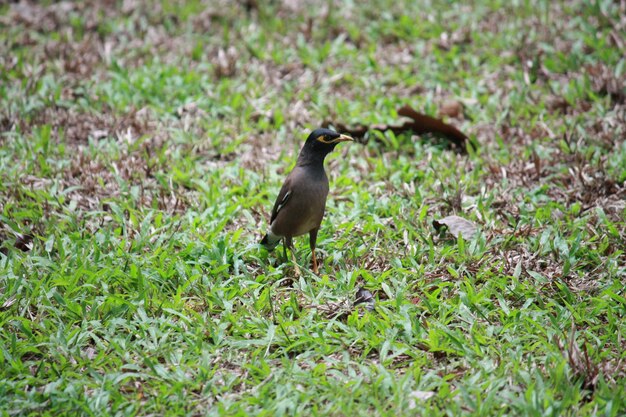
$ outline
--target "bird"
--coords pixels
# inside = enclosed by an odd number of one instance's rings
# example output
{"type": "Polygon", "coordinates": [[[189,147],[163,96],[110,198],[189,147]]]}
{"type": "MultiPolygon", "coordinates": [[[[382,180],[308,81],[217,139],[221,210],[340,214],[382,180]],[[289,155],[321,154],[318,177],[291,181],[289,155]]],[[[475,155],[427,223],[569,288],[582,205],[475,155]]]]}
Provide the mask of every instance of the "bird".
{"type": "Polygon", "coordinates": [[[312,130],[301,149],[295,166],[285,180],[279,192],[271,213],[269,229],[260,242],[267,250],[272,251],[283,239],[285,258],[287,258],[287,247],[290,250],[295,267],[296,275],[300,274],[295,258],[292,238],[309,233],[309,242],[312,255],[312,267],[315,274],[319,273],[315,252],[317,235],[324,215],[327,197],[329,190],[329,181],[324,166],[324,159],[335,147],[340,142],[354,141],[353,137],[323,128],[312,130]]]}

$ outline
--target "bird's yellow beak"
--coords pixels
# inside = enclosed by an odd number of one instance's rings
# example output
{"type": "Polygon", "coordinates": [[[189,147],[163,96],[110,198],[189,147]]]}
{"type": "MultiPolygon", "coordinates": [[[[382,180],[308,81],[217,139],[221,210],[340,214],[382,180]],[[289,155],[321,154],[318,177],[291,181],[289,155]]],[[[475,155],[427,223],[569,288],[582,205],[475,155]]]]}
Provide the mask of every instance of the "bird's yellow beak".
{"type": "Polygon", "coordinates": [[[351,137],[347,135],[343,134],[342,133],[339,137],[334,140],[334,142],[340,142],[353,141],[355,140],[351,137]]]}

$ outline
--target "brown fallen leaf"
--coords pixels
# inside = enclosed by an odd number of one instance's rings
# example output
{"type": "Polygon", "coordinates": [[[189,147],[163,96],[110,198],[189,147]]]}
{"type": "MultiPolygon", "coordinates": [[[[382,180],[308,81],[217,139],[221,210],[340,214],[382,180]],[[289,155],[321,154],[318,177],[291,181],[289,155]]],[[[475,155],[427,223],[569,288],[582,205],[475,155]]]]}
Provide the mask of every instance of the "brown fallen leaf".
{"type": "Polygon", "coordinates": [[[417,133],[415,134],[431,133],[443,135],[452,143],[453,147],[459,150],[464,154],[467,150],[467,145],[469,138],[463,133],[455,127],[431,116],[418,112],[406,104],[397,111],[399,115],[411,119],[400,125],[390,125],[384,124],[368,126],[361,124],[351,127],[339,122],[326,121],[321,125],[324,127],[332,127],[340,133],[345,133],[349,134],[355,138],[363,138],[368,131],[373,130],[377,130],[382,132],[391,131],[396,135],[407,132],[417,133]]]}
{"type": "Polygon", "coordinates": [[[435,219],[432,223],[436,230],[439,231],[442,227],[446,226],[452,235],[454,235],[457,239],[461,234],[464,239],[469,239],[475,235],[477,231],[477,226],[472,222],[468,220],[458,216],[452,215],[439,220],[435,219]]]}
{"type": "Polygon", "coordinates": [[[442,120],[420,113],[408,106],[404,106],[397,111],[399,115],[411,118],[414,121],[407,126],[407,122],[405,125],[417,133],[437,133],[445,135],[450,141],[461,149],[465,150],[468,137],[455,127],[442,121],[442,120]]]}

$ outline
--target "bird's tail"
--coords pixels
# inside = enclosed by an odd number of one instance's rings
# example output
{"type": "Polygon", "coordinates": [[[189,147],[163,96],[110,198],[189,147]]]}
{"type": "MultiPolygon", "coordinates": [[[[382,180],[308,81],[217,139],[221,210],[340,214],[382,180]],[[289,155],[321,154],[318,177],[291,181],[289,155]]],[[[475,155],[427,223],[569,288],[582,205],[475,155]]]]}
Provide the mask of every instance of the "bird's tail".
{"type": "Polygon", "coordinates": [[[278,245],[281,239],[281,237],[275,235],[270,232],[268,232],[263,238],[260,243],[262,245],[268,250],[271,251],[278,245]]]}

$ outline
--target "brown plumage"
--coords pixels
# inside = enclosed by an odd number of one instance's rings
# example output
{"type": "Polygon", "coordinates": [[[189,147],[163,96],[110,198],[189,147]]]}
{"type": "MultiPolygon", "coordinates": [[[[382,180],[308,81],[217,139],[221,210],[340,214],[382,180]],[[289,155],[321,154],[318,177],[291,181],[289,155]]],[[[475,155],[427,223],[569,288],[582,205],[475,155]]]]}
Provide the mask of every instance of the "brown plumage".
{"type": "Polygon", "coordinates": [[[317,234],[324,215],[327,196],[329,189],[329,183],[323,164],[325,156],[332,151],[339,142],[352,141],[351,137],[326,129],[316,129],[309,136],[300,152],[296,166],[287,177],[280,191],[273,208],[270,221],[270,229],[260,243],[269,250],[273,250],[283,238],[285,249],[289,248],[293,252],[293,237],[309,233],[309,238],[312,254],[313,272],[318,273],[317,263],[315,252],[317,234]]]}

